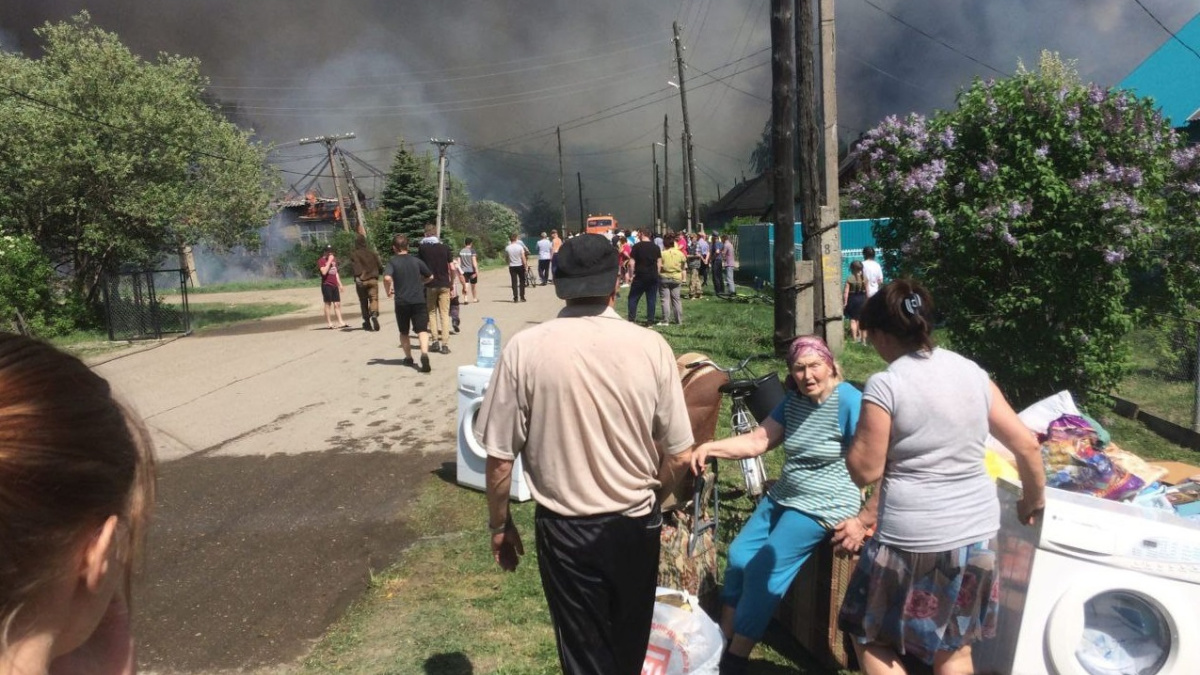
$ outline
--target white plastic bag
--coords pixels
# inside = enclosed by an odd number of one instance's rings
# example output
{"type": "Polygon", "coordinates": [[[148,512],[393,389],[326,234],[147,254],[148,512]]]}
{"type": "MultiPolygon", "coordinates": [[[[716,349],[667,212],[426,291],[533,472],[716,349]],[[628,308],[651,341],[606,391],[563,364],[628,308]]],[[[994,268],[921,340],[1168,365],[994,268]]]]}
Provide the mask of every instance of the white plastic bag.
{"type": "Polygon", "coordinates": [[[717,675],[721,653],[723,649],[723,638],[719,628],[701,608],[697,597],[684,591],[659,587],[656,592],[656,597],[671,595],[681,597],[691,609],[683,609],[661,602],[655,602],[650,639],[641,675],[717,675]]]}

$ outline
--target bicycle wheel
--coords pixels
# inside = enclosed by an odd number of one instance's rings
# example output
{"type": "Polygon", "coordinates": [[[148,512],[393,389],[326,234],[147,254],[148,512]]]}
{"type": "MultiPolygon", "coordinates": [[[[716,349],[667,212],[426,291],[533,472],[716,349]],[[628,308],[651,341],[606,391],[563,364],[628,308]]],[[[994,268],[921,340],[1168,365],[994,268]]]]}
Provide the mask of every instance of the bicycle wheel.
{"type": "MultiPolygon", "coordinates": [[[[761,456],[739,460],[739,464],[742,472],[747,494],[756,505],[761,500],[765,493],[766,472],[761,456]]],[[[742,398],[734,398],[731,414],[733,435],[740,435],[752,432],[758,425],[742,398]]]]}

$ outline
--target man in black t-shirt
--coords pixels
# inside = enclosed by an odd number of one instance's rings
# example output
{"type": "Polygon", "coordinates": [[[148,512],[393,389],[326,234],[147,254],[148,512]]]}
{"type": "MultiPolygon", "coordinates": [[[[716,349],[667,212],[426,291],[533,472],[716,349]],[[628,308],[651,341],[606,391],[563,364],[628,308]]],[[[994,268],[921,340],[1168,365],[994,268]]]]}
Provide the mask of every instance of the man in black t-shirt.
{"type": "Polygon", "coordinates": [[[410,329],[417,331],[420,351],[421,372],[430,373],[428,312],[425,285],[430,283],[434,278],[432,271],[423,261],[409,254],[409,241],[405,235],[396,235],[393,240],[393,256],[384,268],[384,285],[387,296],[395,298],[395,310],[400,336],[400,343],[405,355],[404,365],[414,366],[409,333],[410,329]]]}
{"type": "Polygon", "coordinates": [[[653,325],[655,320],[655,310],[658,293],[659,276],[661,269],[661,250],[650,239],[650,234],[648,230],[643,229],[638,231],[638,242],[631,248],[630,257],[634,267],[634,271],[628,303],[628,320],[636,322],[637,309],[643,294],[647,299],[647,325],[653,325]]]}
{"type": "Polygon", "coordinates": [[[451,330],[450,308],[451,280],[450,262],[453,254],[449,246],[437,240],[434,226],[430,225],[425,228],[426,237],[418,247],[417,255],[430,269],[434,278],[426,287],[426,300],[428,312],[428,321],[430,330],[435,336],[431,347],[433,351],[445,354],[449,354],[448,340],[451,330]]]}

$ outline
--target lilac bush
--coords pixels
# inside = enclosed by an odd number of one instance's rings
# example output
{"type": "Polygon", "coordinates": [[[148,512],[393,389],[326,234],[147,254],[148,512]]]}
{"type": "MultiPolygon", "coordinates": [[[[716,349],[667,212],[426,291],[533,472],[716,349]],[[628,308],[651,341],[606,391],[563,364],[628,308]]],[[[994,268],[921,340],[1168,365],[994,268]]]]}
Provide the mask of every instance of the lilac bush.
{"type": "Polygon", "coordinates": [[[957,348],[980,361],[1016,400],[1024,403],[1066,387],[1079,397],[1112,390],[1125,371],[1128,358],[1123,340],[1141,311],[1181,311],[1196,297],[1200,224],[1196,201],[1200,188],[1200,155],[1172,131],[1150,100],[1080,82],[1071,69],[1053,56],[1045,56],[1038,71],[1020,69],[1012,78],[975,82],[958,96],[956,109],[932,116],[889,117],[867,134],[860,150],[865,166],[847,196],[862,212],[891,221],[876,225],[875,236],[893,273],[917,277],[929,286],[957,348]]]}

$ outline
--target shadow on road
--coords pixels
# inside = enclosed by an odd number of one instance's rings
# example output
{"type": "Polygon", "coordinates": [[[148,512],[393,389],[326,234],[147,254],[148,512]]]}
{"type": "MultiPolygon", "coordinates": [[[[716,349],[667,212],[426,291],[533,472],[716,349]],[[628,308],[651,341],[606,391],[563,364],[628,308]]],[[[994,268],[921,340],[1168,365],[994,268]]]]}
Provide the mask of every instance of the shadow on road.
{"type": "Polygon", "coordinates": [[[402,358],[393,359],[373,358],[366,362],[367,365],[403,366],[406,365],[411,368],[416,368],[415,364],[405,364],[402,358]]]}

